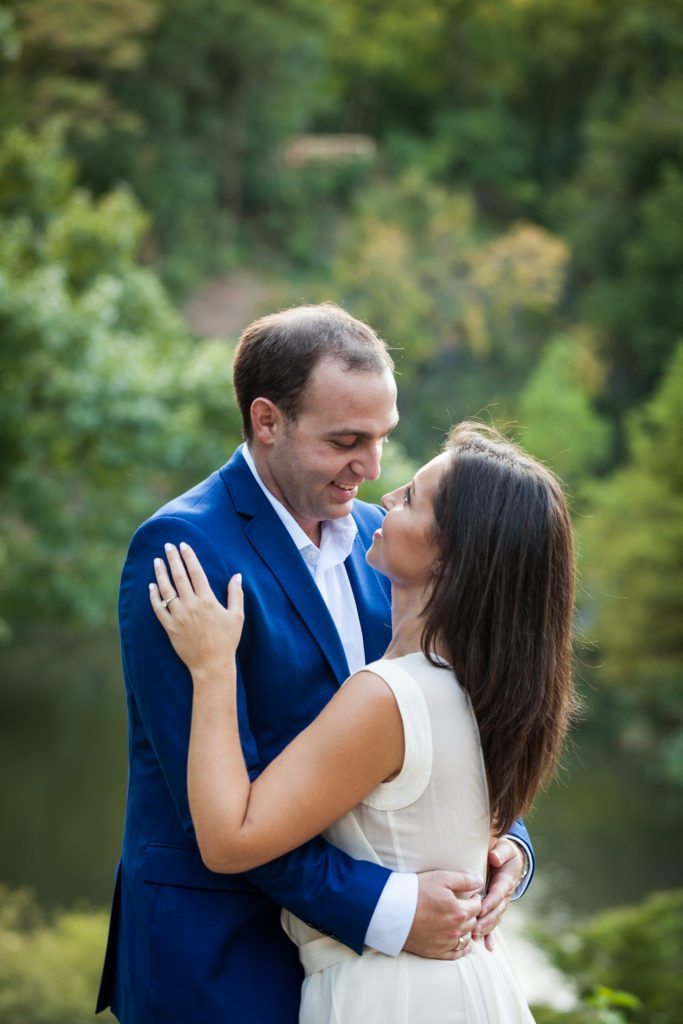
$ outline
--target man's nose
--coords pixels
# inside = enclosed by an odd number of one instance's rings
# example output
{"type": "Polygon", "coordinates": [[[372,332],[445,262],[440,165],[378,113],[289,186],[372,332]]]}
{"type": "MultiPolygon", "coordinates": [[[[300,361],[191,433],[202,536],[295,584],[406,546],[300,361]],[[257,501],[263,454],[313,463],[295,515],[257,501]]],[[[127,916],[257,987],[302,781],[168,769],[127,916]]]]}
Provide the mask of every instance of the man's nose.
{"type": "Polygon", "coordinates": [[[381,468],[381,458],[383,446],[383,442],[378,442],[370,445],[353,461],[352,466],[353,471],[360,477],[369,480],[375,480],[379,477],[381,468]]]}

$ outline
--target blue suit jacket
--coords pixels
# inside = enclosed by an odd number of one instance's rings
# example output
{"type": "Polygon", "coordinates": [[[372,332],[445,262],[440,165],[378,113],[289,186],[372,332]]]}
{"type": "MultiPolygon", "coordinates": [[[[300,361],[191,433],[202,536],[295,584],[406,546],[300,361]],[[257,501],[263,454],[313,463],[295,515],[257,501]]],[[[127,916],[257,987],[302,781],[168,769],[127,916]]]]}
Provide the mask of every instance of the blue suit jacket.
{"type": "MultiPolygon", "coordinates": [[[[150,608],[147,585],[153,578],[152,562],[167,541],[191,543],[203,565],[216,595],[224,601],[228,578],[237,570],[244,575],[245,625],[238,652],[238,694],[240,729],[246,762],[253,777],[314,719],[349,673],[346,658],[330,614],[299,552],[237,450],[228,465],[160,510],[135,533],[123,571],[119,605],[122,656],[128,706],[130,767],[123,851],[117,872],[110,931],[97,1011],[109,1005],[123,1024],[220,1024],[231,1022],[297,1024],[302,975],[296,950],[278,924],[281,906],[358,951],[389,872],[378,865],[356,861],[319,838],[265,866],[239,876],[211,873],[201,862],[188,807],[186,775],[192,693],[192,681],[150,608]]],[[[391,615],[388,582],[365,563],[365,552],[383,515],[379,509],[356,501],[353,513],[359,532],[346,566],[358,608],[368,663],[382,655],[390,638],[391,615]]]]}

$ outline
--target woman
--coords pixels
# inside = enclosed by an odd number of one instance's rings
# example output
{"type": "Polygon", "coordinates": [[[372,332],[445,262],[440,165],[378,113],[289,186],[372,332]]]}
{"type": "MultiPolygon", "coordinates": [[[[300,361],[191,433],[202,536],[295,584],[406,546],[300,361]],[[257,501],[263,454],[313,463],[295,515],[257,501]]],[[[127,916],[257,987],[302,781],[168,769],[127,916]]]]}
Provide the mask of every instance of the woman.
{"type": "MultiPolygon", "coordinates": [[[[356,857],[378,860],[396,870],[420,871],[439,866],[483,875],[490,842],[528,809],[538,788],[551,778],[574,706],[571,678],[571,630],[574,578],[571,526],[562,487],[550,472],[490,428],[467,422],[452,430],[444,452],[417,472],[412,482],[383,498],[387,514],[366,558],[392,581],[393,635],[385,657],[350,678],[313,723],[251,784],[242,758],[237,723],[234,658],[242,627],[241,578],[229,581],[227,610],[216,601],[196,557],[187,546],[167,550],[173,583],[159,559],[150,597],[157,615],[193,676],[194,700],[188,767],[189,799],[199,847],[209,869],[237,873],[270,860],[324,830],[331,841],[356,857]]],[[[284,912],[283,925],[298,946],[306,974],[300,1020],[306,1024],[372,1022],[511,1022],[532,1020],[500,942],[490,951],[473,942],[470,955],[454,962],[425,960],[405,953],[394,959],[368,950],[362,957],[284,912]]]]}

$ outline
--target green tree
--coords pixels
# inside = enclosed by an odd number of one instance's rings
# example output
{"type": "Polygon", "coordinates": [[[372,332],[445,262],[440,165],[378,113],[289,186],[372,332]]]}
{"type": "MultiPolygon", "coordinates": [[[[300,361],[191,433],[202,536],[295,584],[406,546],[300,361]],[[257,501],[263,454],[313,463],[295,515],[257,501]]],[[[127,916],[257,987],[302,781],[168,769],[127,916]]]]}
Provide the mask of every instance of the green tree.
{"type": "Polygon", "coordinates": [[[649,740],[650,749],[661,754],[671,775],[683,782],[683,632],[683,474],[679,452],[683,443],[683,414],[680,398],[683,387],[683,344],[679,345],[658,392],[643,408],[631,414],[628,423],[630,462],[610,477],[594,485],[589,494],[591,514],[580,526],[585,581],[594,598],[597,615],[591,632],[605,660],[601,674],[625,695],[631,708],[630,730],[634,730],[634,717],[649,740]]]}
{"type": "Polygon", "coordinates": [[[546,346],[519,399],[518,414],[521,441],[533,454],[547,462],[573,489],[605,466],[610,454],[611,442],[610,426],[594,408],[593,400],[604,376],[593,352],[592,338],[585,332],[573,336],[564,335],[551,340],[546,346]]]}
{"type": "Polygon", "coordinates": [[[100,138],[114,127],[135,131],[141,127],[140,122],[116,100],[113,84],[114,76],[128,74],[144,60],[144,40],[155,22],[157,10],[154,0],[37,0],[4,0],[2,9],[4,21],[11,17],[17,41],[11,52],[12,61],[0,82],[0,97],[3,114],[1,123],[22,123],[37,129],[57,116],[77,139],[100,138]]]}
{"type": "Polygon", "coordinates": [[[33,137],[18,129],[8,134],[0,151],[0,276],[0,392],[3,408],[0,469],[1,529],[0,617],[9,625],[34,618],[74,618],[93,623],[112,617],[118,571],[127,539],[137,524],[177,488],[189,485],[220,464],[240,433],[230,385],[230,351],[224,343],[193,342],[154,274],[135,261],[147,218],[125,188],[96,199],[73,187],[74,170],[65,159],[54,131],[33,137]]]}
{"type": "Polygon", "coordinates": [[[412,456],[422,459],[432,452],[437,438],[453,421],[497,403],[495,415],[504,418],[549,335],[561,321],[559,308],[569,256],[565,243],[537,225],[517,222],[500,235],[492,234],[477,221],[475,205],[468,194],[437,185],[416,167],[395,180],[381,180],[359,194],[351,216],[347,220],[333,268],[334,290],[340,301],[376,327],[396,350],[401,389],[400,404],[407,430],[402,434],[412,456]]]}
{"type": "Polygon", "coordinates": [[[578,291],[580,315],[604,335],[604,352],[610,363],[610,406],[619,416],[648,394],[659,379],[683,330],[683,244],[678,226],[683,218],[683,78],[673,77],[650,91],[637,94],[608,117],[594,117],[586,125],[588,143],[584,161],[566,196],[565,223],[574,251],[573,274],[578,291]]]}
{"type": "Polygon", "coordinates": [[[143,143],[133,147],[115,131],[90,158],[86,169],[97,188],[110,184],[112,172],[130,183],[153,218],[152,249],[167,281],[176,293],[196,285],[210,271],[225,267],[237,258],[245,241],[245,228],[281,199],[281,145],[288,136],[304,127],[319,101],[320,42],[326,19],[325,5],[314,6],[301,0],[285,0],[277,4],[260,0],[248,4],[216,3],[211,0],[157,0],[157,22],[145,45],[145,61],[130,76],[118,76],[115,93],[118,101],[144,124],[143,143]]]}
{"type": "Polygon", "coordinates": [[[0,126],[25,125],[38,129],[57,116],[66,129],[69,147],[77,160],[84,183],[98,194],[124,179],[153,215],[147,251],[159,262],[167,280],[178,290],[194,285],[211,270],[234,258],[242,238],[241,225],[255,210],[280,200],[280,153],[282,141],[304,125],[321,101],[317,83],[321,61],[320,42],[326,21],[325,9],[294,0],[274,5],[267,0],[244,4],[215,3],[210,0],[20,0],[8,0],[0,30],[10,56],[0,80],[0,126]]]}

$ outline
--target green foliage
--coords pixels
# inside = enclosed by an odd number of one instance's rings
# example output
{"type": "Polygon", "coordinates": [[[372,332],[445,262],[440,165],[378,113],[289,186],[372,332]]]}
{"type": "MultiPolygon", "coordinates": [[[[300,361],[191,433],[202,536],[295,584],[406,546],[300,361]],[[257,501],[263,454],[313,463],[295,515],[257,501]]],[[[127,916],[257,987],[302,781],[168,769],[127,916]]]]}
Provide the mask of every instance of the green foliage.
{"type": "Polygon", "coordinates": [[[86,192],[74,192],[61,209],[59,217],[54,218],[46,230],[43,251],[47,262],[63,266],[67,272],[66,284],[71,292],[82,293],[102,274],[117,275],[124,273],[138,251],[147,219],[128,190],[121,188],[94,202],[86,192]]]}
{"type": "Polygon", "coordinates": [[[651,894],[638,906],[603,912],[582,925],[559,934],[540,929],[535,929],[534,936],[558,967],[573,979],[586,1009],[567,1016],[550,1011],[536,1014],[539,1024],[553,1024],[565,1021],[569,1024],[629,1021],[638,1024],[678,1024],[683,997],[683,979],[679,970],[683,951],[683,890],[651,894]]]}
{"type": "Polygon", "coordinates": [[[605,481],[595,484],[589,495],[592,513],[581,529],[586,581],[596,597],[597,617],[592,631],[604,658],[603,675],[630,697],[632,712],[642,718],[654,748],[662,750],[671,776],[679,779],[683,773],[681,738],[683,731],[683,695],[681,688],[683,597],[683,477],[680,454],[683,438],[683,416],[680,399],[683,387],[683,343],[678,348],[657,394],[628,420],[630,462],[605,481]]]}
{"type": "Polygon", "coordinates": [[[562,336],[551,340],[546,346],[519,399],[518,420],[523,426],[520,432],[523,445],[535,455],[547,462],[573,489],[605,465],[610,453],[610,426],[595,410],[591,400],[602,375],[593,355],[590,335],[562,336]]]}
{"type": "Polygon", "coordinates": [[[417,458],[427,458],[449,421],[480,412],[493,401],[504,403],[495,415],[504,419],[512,398],[535,363],[546,337],[556,324],[569,253],[563,241],[536,225],[519,222],[498,236],[482,229],[476,218],[476,208],[470,196],[435,184],[415,167],[396,180],[381,180],[361,193],[346,224],[333,268],[334,289],[341,302],[380,331],[397,351],[402,416],[408,428],[406,444],[417,458]],[[443,410],[435,420],[435,408],[443,410]]]}
{"type": "Polygon", "coordinates": [[[632,1018],[631,1014],[625,1015],[624,1011],[628,1011],[638,1005],[638,1001],[628,993],[615,992],[602,986],[593,994],[582,1000],[576,1008],[568,1011],[557,1010],[546,1006],[533,1006],[535,1024],[627,1024],[632,1018]]]}
{"type": "Polygon", "coordinates": [[[37,127],[58,116],[75,138],[100,138],[114,126],[130,131],[140,129],[139,121],[117,101],[112,79],[116,74],[129,73],[143,62],[145,53],[143,41],[156,20],[156,4],[150,0],[91,0],[87,3],[76,0],[5,0],[4,8],[12,18],[18,44],[14,45],[12,65],[0,86],[0,99],[5,118],[37,127]]]}
{"type": "Polygon", "coordinates": [[[366,157],[345,161],[310,161],[301,166],[283,167],[272,186],[272,202],[268,203],[262,216],[262,249],[274,247],[279,256],[290,266],[317,275],[328,275],[337,249],[337,238],[340,228],[340,210],[346,207],[368,182],[373,168],[373,158],[366,157]]]}
{"type": "Polygon", "coordinates": [[[74,164],[64,154],[62,134],[54,123],[45,128],[40,135],[33,135],[17,128],[8,131],[3,137],[0,152],[0,214],[4,218],[26,218],[37,225],[43,226],[57,209],[66,202],[74,187],[76,173],[74,164]]]}
{"type": "Polygon", "coordinates": [[[374,324],[414,364],[436,359],[445,351],[462,349],[480,360],[502,360],[509,371],[527,370],[538,351],[562,291],[568,252],[563,242],[537,226],[518,222],[502,235],[492,237],[478,226],[470,196],[434,185],[416,168],[396,181],[382,181],[361,196],[346,228],[334,270],[337,287],[356,312],[374,324]]]}
{"type": "Polygon", "coordinates": [[[0,153],[0,166],[12,166],[11,188],[0,195],[0,330],[4,341],[0,355],[2,405],[0,480],[2,526],[0,616],[10,623],[38,617],[74,617],[93,623],[112,616],[118,569],[127,539],[136,524],[178,488],[193,482],[221,462],[240,433],[230,385],[230,352],[223,343],[192,342],[154,274],[134,261],[146,218],[128,191],[118,190],[95,201],[83,191],[68,192],[69,166],[60,156],[53,133],[33,138],[15,130],[0,153]],[[41,579],[41,586],[27,586],[26,581],[41,579]]]}
{"type": "Polygon", "coordinates": [[[613,365],[612,404],[622,411],[647,393],[658,378],[683,330],[683,244],[678,226],[683,218],[683,79],[674,76],[651,91],[638,94],[609,119],[595,118],[587,124],[588,145],[583,163],[567,194],[565,218],[575,249],[575,271],[583,287],[579,311],[605,334],[605,351],[613,365]]]}
{"type": "Polygon", "coordinates": [[[242,228],[256,209],[264,218],[279,203],[282,190],[280,151],[284,140],[303,127],[320,102],[316,86],[320,68],[320,41],[326,17],[324,5],[316,7],[299,0],[286,0],[275,5],[266,0],[243,4],[216,3],[211,0],[160,0],[156,5],[158,23],[147,44],[145,63],[115,85],[118,101],[146,128],[138,146],[115,134],[82,152],[86,173],[98,183],[111,182],[111,166],[130,183],[153,216],[155,246],[163,275],[177,294],[202,281],[208,272],[223,269],[236,259],[245,241],[242,228]]]}
{"type": "Polygon", "coordinates": [[[615,992],[600,985],[595,993],[579,1001],[579,1005],[572,1010],[564,1011],[542,1006],[533,1006],[535,1024],[627,1024],[633,1018],[627,1011],[637,1006],[639,1002],[628,993],[615,992]]]}
{"type": "MultiPolygon", "coordinates": [[[[108,916],[103,912],[70,911],[61,913],[50,920],[41,912],[30,894],[24,890],[12,892],[0,885],[0,1018],[4,1024],[91,1024],[106,938],[108,916]]],[[[113,1021],[113,1017],[107,1012],[102,1019],[113,1021]]]]}
{"type": "Polygon", "coordinates": [[[9,62],[15,60],[19,55],[21,49],[19,35],[17,31],[15,18],[10,10],[3,6],[0,9],[0,60],[9,62]]]}

